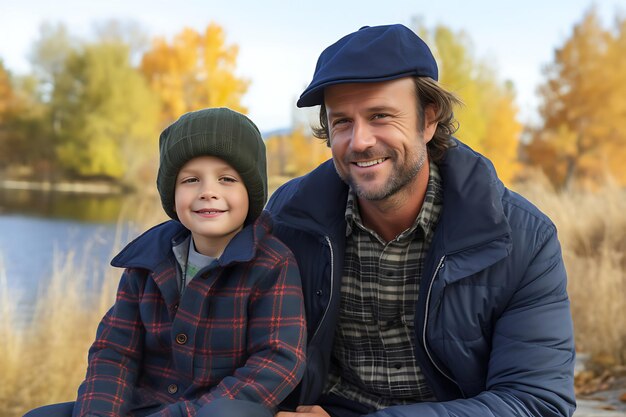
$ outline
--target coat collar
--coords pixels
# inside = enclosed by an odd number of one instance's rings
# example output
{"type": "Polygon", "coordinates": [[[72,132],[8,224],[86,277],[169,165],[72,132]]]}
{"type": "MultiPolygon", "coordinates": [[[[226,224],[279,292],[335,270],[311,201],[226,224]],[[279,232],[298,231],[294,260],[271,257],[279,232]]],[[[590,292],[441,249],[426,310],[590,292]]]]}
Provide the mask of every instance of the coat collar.
{"type": "Polygon", "coordinates": [[[503,184],[497,177],[495,169],[490,161],[467,146],[455,140],[456,146],[447,150],[445,157],[439,164],[443,185],[443,208],[438,226],[444,253],[449,254],[485,245],[496,240],[510,240],[511,229],[504,211],[502,200],[505,189],[503,184]]]}
{"type": "MultiPolygon", "coordinates": [[[[111,266],[126,268],[141,268],[155,271],[166,262],[175,262],[172,251],[172,247],[179,244],[189,236],[190,232],[178,221],[170,220],[153,227],[132,241],[117,255],[111,261],[111,266]]],[[[245,227],[233,237],[218,260],[218,264],[223,267],[234,263],[251,261],[254,257],[259,243],[265,235],[271,232],[272,222],[267,212],[263,212],[254,223],[245,227]]]]}

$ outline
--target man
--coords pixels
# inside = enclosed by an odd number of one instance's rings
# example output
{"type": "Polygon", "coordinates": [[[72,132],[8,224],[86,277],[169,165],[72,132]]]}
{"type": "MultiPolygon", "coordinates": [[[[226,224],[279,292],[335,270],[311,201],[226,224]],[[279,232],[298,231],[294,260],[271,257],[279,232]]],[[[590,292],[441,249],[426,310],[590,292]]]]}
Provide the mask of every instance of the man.
{"type": "Polygon", "coordinates": [[[503,186],[490,162],[451,136],[456,125],[451,108],[459,101],[437,83],[438,68],[427,45],[403,25],[367,27],[344,37],[321,53],[312,81],[297,102],[300,107],[321,105],[319,136],[327,139],[334,158],[303,177],[291,181],[275,192],[267,206],[275,218],[275,234],[293,250],[301,270],[309,333],[307,370],[302,382],[286,406],[296,410],[279,412],[277,417],[429,416],[571,416],[575,408],[573,385],[574,343],[564,267],[554,225],[536,207],[503,186]]]}

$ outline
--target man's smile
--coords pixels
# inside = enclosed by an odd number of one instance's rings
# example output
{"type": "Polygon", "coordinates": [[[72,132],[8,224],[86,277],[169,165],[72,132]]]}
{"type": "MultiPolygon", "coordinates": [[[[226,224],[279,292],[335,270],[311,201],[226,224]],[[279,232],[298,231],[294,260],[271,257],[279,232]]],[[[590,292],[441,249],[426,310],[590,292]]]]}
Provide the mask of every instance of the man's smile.
{"type": "Polygon", "coordinates": [[[387,158],[378,158],[380,159],[376,159],[367,161],[361,161],[355,162],[353,163],[359,167],[368,167],[380,164],[384,162],[387,158]]]}

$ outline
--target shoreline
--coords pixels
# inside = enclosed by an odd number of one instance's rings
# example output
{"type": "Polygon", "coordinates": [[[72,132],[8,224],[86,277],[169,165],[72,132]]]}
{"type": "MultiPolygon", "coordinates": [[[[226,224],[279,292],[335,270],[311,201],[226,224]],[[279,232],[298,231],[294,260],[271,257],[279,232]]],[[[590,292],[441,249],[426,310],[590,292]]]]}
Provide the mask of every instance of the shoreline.
{"type": "Polygon", "coordinates": [[[94,194],[119,194],[125,191],[121,185],[101,182],[76,182],[62,181],[58,182],[46,181],[39,181],[13,180],[7,179],[5,180],[0,180],[0,189],[11,190],[19,190],[49,192],[87,193],[94,194]]]}

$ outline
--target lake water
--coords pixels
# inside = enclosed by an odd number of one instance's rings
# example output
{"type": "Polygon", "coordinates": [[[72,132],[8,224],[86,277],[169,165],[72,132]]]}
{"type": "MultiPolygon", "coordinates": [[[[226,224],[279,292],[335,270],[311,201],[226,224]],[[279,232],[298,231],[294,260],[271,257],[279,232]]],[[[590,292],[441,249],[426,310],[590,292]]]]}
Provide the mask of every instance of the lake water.
{"type": "MultiPolygon", "coordinates": [[[[30,312],[39,290],[43,290],[50,281],[55,262],[63,261],[69,253],[73,253],[73,260],[78,270],[80,264],[87,261],[87,265],[97,265],[103,270],[117,250],[134,238],[141,231],[136,224],[136,217],[142,215],[136,210],[137,202],[121,195],[90,195],[67,193],[0,189],[0,266],[4,271],[11,296],[18,299],[18,314],[30,312]]],[[[69,275],[66,279],[81,279],[69,275]]],[[[157,205],[154,209],[160,212],[161,208],[157,205]]]]}

